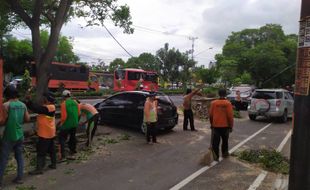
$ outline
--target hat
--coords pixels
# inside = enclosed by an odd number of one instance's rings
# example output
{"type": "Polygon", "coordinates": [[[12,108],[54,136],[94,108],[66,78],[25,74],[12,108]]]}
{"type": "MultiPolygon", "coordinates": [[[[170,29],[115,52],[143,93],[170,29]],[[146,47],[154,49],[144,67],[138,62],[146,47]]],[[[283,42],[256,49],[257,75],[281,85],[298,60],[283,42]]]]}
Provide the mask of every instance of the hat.
{"type": "Polygon", "coordinates": [[[10,85],[6,87],[4,91],[4,93],[5,97],[9,99],[13,98],[17,98],[18,96],[18,92],[14,85],[10,85]]]}
{"type": "Polygon", "coordinates": [[[71,92],[69,90],[65,90],[62,92],[62,96],[66,97],[70,97],[71,96],[71,92]]]}
{"type": "Polygon", "coordinates": [[[55,101],[55,97],[53,93],[51,92],[46,92],[44,93],[43,94],[43,95],[49,102],[54,103],[55,101]]]}

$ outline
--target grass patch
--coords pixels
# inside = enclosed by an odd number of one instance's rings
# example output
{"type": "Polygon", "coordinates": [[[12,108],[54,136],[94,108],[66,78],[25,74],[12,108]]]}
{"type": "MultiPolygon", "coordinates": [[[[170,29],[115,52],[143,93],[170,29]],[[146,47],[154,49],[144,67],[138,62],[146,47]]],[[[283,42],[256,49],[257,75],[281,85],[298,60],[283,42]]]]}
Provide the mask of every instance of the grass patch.
{"type": "Polygon", "coordinates": [[[73,175],[75,173],[74,169],[70,168],[64,171],[65,176],[66,175],[73,175]]]}
{"type": "Polygon", "coordinates": [[[242,160],[244,160],[248,162],[257,164],[263,168],[265,170],[277,173],[288,174],[289,172],[289,163],[288,159],[284,157],[281,153],[274,150],[263,149],[260,149],[256,150],[245,150],[241,152],[237,153],[237,157],[242,160]]]}
{"type": "Polygon", "coordinates": [[[108,138],[106,138],[103,140],[105,144],[114,144],[119,143],[119,140],[112,138],[106,137],[108,138]]]}
{"type": "Polygon", "coordinates": [[[240,111],[233,110],[233,114],[234,118],[242,118],[240,112],[240,111]]]}
{"type": "Polygon", "coordinates": [[[34,190],[38,189],[34,186],[32,185],[30,186],[18,186],[17,185],[16,190],[34,190]]]}
{"type": "Polygon", "coordinates": [[[130,140],[130,135],[126,134],[123,134],[119,136],[118,139],[121,140],[130,140]]]}

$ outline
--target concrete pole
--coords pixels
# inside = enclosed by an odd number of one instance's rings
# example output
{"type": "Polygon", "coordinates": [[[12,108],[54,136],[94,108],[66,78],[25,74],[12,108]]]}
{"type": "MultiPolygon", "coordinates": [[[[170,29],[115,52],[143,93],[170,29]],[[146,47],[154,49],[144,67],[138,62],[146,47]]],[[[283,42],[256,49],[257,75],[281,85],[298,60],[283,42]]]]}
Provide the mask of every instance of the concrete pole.
{"type": "Polygon", "coordinates": [[[290,169],[289,178],[289,190],[303,190],[310,189],[310,97],[309,93],[310,79],[310,0],[302,0],[301,11],[301,15],[299,33],[299,37],[297,59],[296,69],[295,90],[294,120],[293,121],[294,125],[293,129],[293,133],[291,143],[290,169]]]}

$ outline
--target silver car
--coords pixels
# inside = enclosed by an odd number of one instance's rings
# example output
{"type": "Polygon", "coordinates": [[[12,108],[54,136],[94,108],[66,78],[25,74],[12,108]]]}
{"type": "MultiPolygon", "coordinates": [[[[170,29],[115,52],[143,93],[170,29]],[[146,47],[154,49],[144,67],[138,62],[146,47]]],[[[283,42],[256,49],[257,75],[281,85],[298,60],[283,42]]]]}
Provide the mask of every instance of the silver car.
{"type": "Polygon", "coordinates": [[[289,91],[282,89],[256,89],[252,96],[250,105],[248,107],[248,111],[249,117],[251,120],[255,120],[257,116],[264,116],[270,118],[276,118],[281,122],[286,122],[288,118],[290,118],[293,116],[294,100],[293,96],[289,93],[289,91]]]}

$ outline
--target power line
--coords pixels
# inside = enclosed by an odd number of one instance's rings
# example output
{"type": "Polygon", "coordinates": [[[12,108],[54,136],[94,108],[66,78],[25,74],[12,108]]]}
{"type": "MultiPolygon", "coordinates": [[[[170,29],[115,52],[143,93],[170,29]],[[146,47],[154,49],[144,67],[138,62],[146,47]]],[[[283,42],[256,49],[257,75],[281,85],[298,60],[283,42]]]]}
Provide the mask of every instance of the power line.
{"type": "Polygon", "coordinates": [[[204,52],[208,50],[213,49],[213,47],[209,47],[209,48],[199,52],[193,56],[196,57],[198,55],[199,55],[204,52]]]}
{"type": "Polygon", "coordinates": [[[102,24],[107,31],[111,36],[118,44],[130,57],[135,57],[125,49],[122,45],[113,35],[104,24],[102,24]]]}
{"type": "Polygon", "coordinates": [[[263,84],[269,81],[278,76],[287,70],[296,65],[296,63],[292,64],[288,66],[281,71],[275,75],[274,75],[270,78],[264,81],[263,81],[262,85],[263,84]]]}
{"type": "Polygon", "coordinates": [[[174,34],[167,32],[161,31],[156,29],[152,29],[147,27],[141,26],[133,25],[135,28],[142,29],[142,30],[151,32],[156,33],[160,33],[164,35],[176,36],[181,37],[189,38],[189,36],[178,34],[174,34]]]}

